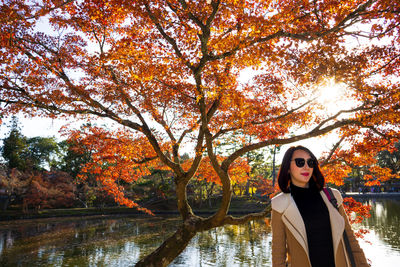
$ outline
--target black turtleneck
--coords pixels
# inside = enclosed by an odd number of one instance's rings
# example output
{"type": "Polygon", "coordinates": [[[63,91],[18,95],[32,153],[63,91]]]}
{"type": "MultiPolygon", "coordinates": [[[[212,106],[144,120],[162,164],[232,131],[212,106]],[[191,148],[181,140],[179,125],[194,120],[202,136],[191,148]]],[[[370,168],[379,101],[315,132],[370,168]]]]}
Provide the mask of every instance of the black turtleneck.
{"type": "Polygon", "coordinates": [[[332,236],[329,214],[328,209],[325,204],[319,191],[312,183],[309,188],[302,188],[291,184],[290,189],[291,189],[291,193],[303,219],[306,229],[309,250],[309,254],[312,267],[335,267],[334,258],[334,254],[332,236]]]}

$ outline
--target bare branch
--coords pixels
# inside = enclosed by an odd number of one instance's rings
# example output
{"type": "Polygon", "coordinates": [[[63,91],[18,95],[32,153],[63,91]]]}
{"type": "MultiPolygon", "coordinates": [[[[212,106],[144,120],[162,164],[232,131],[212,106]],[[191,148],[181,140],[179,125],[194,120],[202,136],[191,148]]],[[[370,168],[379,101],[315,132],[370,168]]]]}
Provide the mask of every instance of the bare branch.
{"type": "Polygon", "coordinates": [[[393,62],[397,59],[400,58],[400,54],[397,55],[389,59],[386,63],[375,70],[371,71],[367,76],[371,76],[377,73],[386,68],[393,62]]]}
{"type": "Polygon", "coordinates": [[[377,0],[369,0],[361,5],[355,10],[347,15],[344,19],[334,26],[332,28],[318,32],[314,32],[292,33],[286,32],[281,29],[274,33],[267,36],[258,38],[250,41],[246,40],[242,41],[235,47],[231,50],[223,53],[219,55],[210,55],[210,60],[216,60],[225,58],[230,56],[234,54],[241,49],[250,47],[256,44],[266,42],[276,38],[283,37],[307,41],[312,41],[323,37],[328,35],[339,31],[357,22],[356,20],[361,12],[365,11],[367,7],[371,6],[377,0]]]}
{"type": "Polygon", "coordinates": [[[280,139],[276,138],[249,145],[242,148],[233,153],[227,158],[224,161],[221,165],[221,168],[227,171],[231,163],[239,157],[250,151],[271,145],[282,145],[292,143],[298,141],[304,140],[309,138],[318,136],[329,132],[335,129],[346,125],[355,124],[357,120],[350,119],[338,121],[328,126],[321,128],[318,126],[306,133],[299,135],[287,138],[282,138],[280,139]]]}
{"type": "Polygon", "coordinates": [[[266,217],[270,215],[272,207],[271,208],[271,204],[269,204],[265,209],[264,211],[258,213],[254,213],[248,214],[244,216],[240,217],[226,216],[224,220],[223,221],[223,225],[229,224],[230,225],[238,225],[243,224],[252,220],[265,218],[266,217]]]}
{"type": "Polygon", "coordinates": [[[176,54],[186,65],[189,69],[192,69],[193,67],[191,63],[185,60],[185,59],[177,44],[175,40],[167,34],[161,25],[158,21],[157,17],[154,15],[150,8],[149,4],[147,2],[144,4],[146,10],[149,15],[150,18],[153,22],[156,27],[160,33],[164,38],[173,48],[176,54]]]}
{"type": "Polygon", "coordinates": [[[332,157],[335,152],[342,142],[344,141],[345,137],[341,137],[341,139],[334,145],[329,154],[320,165],[321,167],[328,163],[329,161],[332,157]]]}

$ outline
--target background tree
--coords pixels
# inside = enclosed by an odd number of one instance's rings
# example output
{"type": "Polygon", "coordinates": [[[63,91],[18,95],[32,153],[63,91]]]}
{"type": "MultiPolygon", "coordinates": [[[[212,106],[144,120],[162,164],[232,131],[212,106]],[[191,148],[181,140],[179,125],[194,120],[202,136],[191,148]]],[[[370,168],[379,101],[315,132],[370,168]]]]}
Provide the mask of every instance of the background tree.
{"type": "Polygon", "coordinates": [[[57,165],[59,160],[60,154],[60,149],[55,137],[33,137],[27,139],[29,153],[28,157],[31,162],[33,169],[49,169],[57,165]]]}
{"type": "Polygon", "coordinates": [[[31,175],[26,175],[20,171],[15,168],[10,170],[6,169],[3,169],[0,174],[0,188],[5,189],[8,196],[8,201],[12,204],[17,203],[21,204],[24,200],[25,196],[31,185],[32,178],[31,175]]]}
{"type": "Polygon", "coordinates": [[[32,171],[21,171],[16,168],[9,170],[0,170],[0,188],[5,189],[10,201],[10,204],[21,207],[24,212],[28,212],[29,209],[39,210],[45,208],[67,208],[75,205],[76,197],[75,195],[76,187],[72,177],[67,173],[59,171],[46,172],[32,171]]]}
{"type": "Polygon", "coordinates": [[[380,167],[388,169],[391,172],[389,176],[393,178],[392,179],[387,181],[384,185],[385,190],[392,191],[398,191],[399,185],[400,185],[399,181],[400,173],[400,142],[395,143],[395,149],[391,150],[384,150],[378,153],[377,158],[377,163],[380,167]]]}
{"type": "Polygon", "coordinates": [[[391,151],[387,150],[380,151],[377,155],[378,164],[379,166],[388,168],[393,172],[391,173],[397,176],[397,177],[400,176],[400,142],[395,143],[395,147],[396,148],[391,151]]]}
{"type": "Polygon", "coordinates": [[[29,159],[29,147],[27,139],[25,136],[23,136],[19,128],[18,123],[15,119],[13,119],[11,128],[9,134],[3,141],[3,145],[1,149],[2,155],[6,162],[9,169],[16,168],[23,171],[30,168],[32,166],[32,162],[29,159]]]}
{"type": "Polygon", "coordinates": [[[60,147],[61,155],[58,162],[55,165],[61,170],[69,173],[75,178],[76,178],[85,164],[91,160],[91,156],[90,151],[86,150],[78,150],[77,147],[76,141],[69,137],[69,139],[59,142],[58,145],[60,147]]]}
{"type": "Polygon", "coordinates": [[[98,198],[101,194],[101,188],[95,178],[94,174],[89,177],[83,182],[78,176],[81,172],[82,168],[91,160],[91,151],[86,149],[85,147],[80,147],[78,150],[77,144],[78,140],[74,139],[74,136],[70,136],[67,140],[62,141],[58,143],[60,150],[60,154],[59,161],[54,164],[54,167],[58,169],[71,175],[76,186],[76,190],[75,194],[77,199],[85,208],[93,206],[97,203],[98,205],[98,198]]]}
{"type": "Polygon", "coordinates": [[[393,149],[394,143],[399,137],[400,107],[398,82],[400,58],[399,41],[400,3],[387,0],[319,1],[288,0],[276,1],[255,0],[241,1],[222,0],[192,1],[177,0],[103,1],[38,1],[6,0],[1,7],[0,97],[2,115],[23,112],[31,115],[55,117],[72,116],[90,121],[102,118],[113,122],[113,127],[104,128],[94,127],[81,134],[73,133],[92,151],[92,161],[82,169],[81,179],[91,173],[119,203],[140,208],[136,203],[126,197],[118,181],[133,182],[149,172],[142,165],[163,166],[173,172],[177,199],[177,206],[183,221],[175,233],[154,252],[138,262],[138,266],[167,266],[198,232],[227,224],[240,224],[266,215],[269,211],[237,218],[227,215],[231,199],[233,174],[239,178],[246,170],[235,169],[235,165],[245,167],[245,153],[268,146],[287,144],[335,131],[343,146],[336,146],[324,156],[322,164],[329,181],[339,185],[351,170],[347,164],[374,165],[372,170],[380,179],[384,174],[374,162],[374,156],[383,149],[393,149]],[[221,183],[222,197],[218,210],[209,218],[194,215],[187,198],[187,184],[202,170],[215,173],[210,176],[221,183]],[[332,110],[317,97],[319,88],[329,83],[344,87],[344,97],[355,100],[342,106],[341,110],[332,110]],[[241,146],[228,155],[217,154],[214,148],[225,135],[237,132],[244,136],[233,141],[241,146]],[[182,148],[191,149],[191,164],[181,164],[182,148]],[[239,76],[250,69],[253,73],[250,82],[243,82],[239,76]],[[363,45],[346,45],[353,40],[363,45]],[[43,32],[39,25],[48,24],[43,32]]]}
{"type": "Polygon", "coordinates": [[[22,134],[18,125],[18,121],[14,119],[8,136],[3,141],[3,145],[1,148],[2,155],[6,162],[9,169],[17,168],[21,171],[32,170],[40,170],[46,168],[48,169],[54,165],[60,155],[59,147],[54,137],[36,137],[28,138],[22,134]]]}

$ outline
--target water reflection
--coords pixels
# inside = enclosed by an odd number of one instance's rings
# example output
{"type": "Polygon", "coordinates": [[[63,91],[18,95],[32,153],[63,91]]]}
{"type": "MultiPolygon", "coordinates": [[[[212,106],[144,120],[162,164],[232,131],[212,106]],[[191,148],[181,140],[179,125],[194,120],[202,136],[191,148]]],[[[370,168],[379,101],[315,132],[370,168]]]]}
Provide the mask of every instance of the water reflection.
{"type": "Polygon", "coordinates": [[[46,222],[51,226],[51,230],[43,233],[43,222],[32,221],[29,223],[17,222],[21,225],[0,225],[0,243],[2,244],[0,254],[0,266],[118,266],[130,266],[140,258],[154,249],[174,230],[179,220],[175,218],[161,218],[143,219],[124,217],[122,218],[82,220],[46,222]],[[10,246],[6,236],[10,236],[14,243],[10,246]]]}
{"type": "MultiPolygon", "coordinates": [[[[0,222],[0,266],[132,266],[142,257],[155,249],[168,236],[175,230],[180,220],[174,217],[152,218],[115,216],[113,217],[100,217],[36,220],[30,220],[11,222],[0,222]]],[[[238,226],[227,226],[200,233],[195,237],[184,251],[170,266],[176,267],[181,266],[271,266],[271,237],[269,227],[261,220],[238,226]]],[[[371,231],[361,243],[373,267],[381,267],[396,266],[400,260],[400,231],[399,227],[400,209],[400,202],[392,200],[369,200],[372,207],[372,216],[364,222],[364,226],[371,231]]]]}
{"type": "Polygon", "coordinates": [[[175,267],[180,266],[271,266],[271,260],[270,250],[271,242],[270,230],[263,221],[252,221],[245,225],[235,226],[227,226],[211,230],[207,232],[201,233],[194,238],[187,248],[171,265],[175,267]]]}
{"type": "Polygon", "coordinates": [[[371,267],[380,267],[399,266],[400,258],[400,200],[392,199],[372,199],[365,202],[371,205],[371,217],[364,220],[362,226],[370,231],[363,240],[360,240],[360,244],[371,263],[371,267]]]}
{"type": "Polygon", "coordinates": [[[373,230],[379,237],[379,239],[389,244],[394,250],[400,251],[400,231],[399,227],[400,223],[400,200],[390,200],[374,199],[366,202],[372,206],[371,213],[371,217],[367,219],[363,225],[367,228],[373,230]]]}

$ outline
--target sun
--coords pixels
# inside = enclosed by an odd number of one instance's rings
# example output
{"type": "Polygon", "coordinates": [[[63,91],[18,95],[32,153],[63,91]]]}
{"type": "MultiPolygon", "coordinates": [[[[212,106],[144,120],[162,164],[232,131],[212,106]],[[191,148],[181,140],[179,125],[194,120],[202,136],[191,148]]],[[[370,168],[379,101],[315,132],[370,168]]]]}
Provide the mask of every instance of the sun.
{"type": "Polygon", "coordinates": [[[340,82],[336,82],[334,78],[329,78],[320,83],[319,83],[315,91],[316,95],[316,101],[322,106],[324,110],[332,114],[340,111],[341,110],[347,110],[355,106],[356,102],[351,96],[351,89],[344,83],[340,82]]]}
{"type": "Polygon", "coordinates": [[[317,93],[318,97],[318,101],[323,104],[329,104],[337,102],[338,100],[342,100],[345,89],[346,88],[344,83],[336,83],[333,78],[328,78],[330,79],[325,80],[318,86],[317,93]]]}

